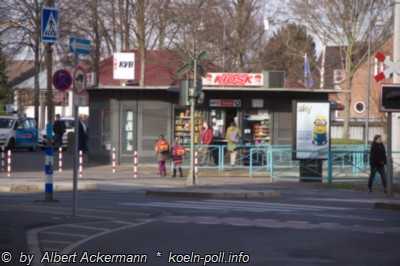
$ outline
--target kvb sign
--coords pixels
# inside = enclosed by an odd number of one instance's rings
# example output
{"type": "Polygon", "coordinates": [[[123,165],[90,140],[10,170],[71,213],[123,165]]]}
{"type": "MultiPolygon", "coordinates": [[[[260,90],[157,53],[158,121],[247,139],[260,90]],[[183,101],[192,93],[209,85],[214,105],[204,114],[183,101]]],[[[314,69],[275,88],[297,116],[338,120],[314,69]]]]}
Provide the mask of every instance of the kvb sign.
{"type": "Polygon", "coordinates": [[[114,53],[113,58],[113,79],[120,80],[134,80],[135,78],[135,54],[133,53],[114,53]]]}
{"type": "Polygon", "coordinates": [[[382,52],[377,52],[379,53],[376,53],[375,57],[382,65],[383,63],[383,70],[378,73],[374,78],[378,82],[390,77],[391,74],[396,74],[400,75],[400,62],[394,62],[390,60],[390,58],[385,56],[382,52]]]}

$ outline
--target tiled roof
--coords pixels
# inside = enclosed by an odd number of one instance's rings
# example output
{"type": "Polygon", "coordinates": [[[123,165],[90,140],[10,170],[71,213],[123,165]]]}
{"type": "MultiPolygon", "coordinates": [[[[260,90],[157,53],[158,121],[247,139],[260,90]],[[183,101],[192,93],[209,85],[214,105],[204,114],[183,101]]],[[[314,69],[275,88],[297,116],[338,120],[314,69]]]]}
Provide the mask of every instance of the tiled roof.
{"type": "MultiPolygon", "coordinates": [[[[179,78],[175,75],[178,69],[182,64],[182,61],[180,57],[177,53],[170,50],[150,50],[146,52],[145,78],[144,83],[144,87],[161,86],[177,86],[179,78]]],[[[113,80],[113,57],[111,56],[100,62],[99,77],[100,87],[117,86],[121,85],[120,80],[113,80]]],[[[140,77],[140,55],[137,49],[130,51],[135,53],[135,79],[132,83],[138,86],[140,77]]]]}

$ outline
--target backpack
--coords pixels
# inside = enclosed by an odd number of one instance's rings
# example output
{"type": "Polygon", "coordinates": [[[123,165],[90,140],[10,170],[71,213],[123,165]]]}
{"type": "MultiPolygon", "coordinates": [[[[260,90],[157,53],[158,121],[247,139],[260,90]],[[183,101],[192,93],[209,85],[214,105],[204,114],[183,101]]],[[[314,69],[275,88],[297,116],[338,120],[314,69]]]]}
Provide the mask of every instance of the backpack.
{"type": "Polygon", "coordinates": [[[169,150],[169,146],[167,141],[163,140],[161,140],[160,142],[159,140],[158,147],[159,152],[168,152],[169,150]]]}
{"type": "Polygon", "coordinates": [[[179,146],[175,148],[174,152],[176,156],[183,156],[185,153],[185,148],[181,146],[179,146]]]}

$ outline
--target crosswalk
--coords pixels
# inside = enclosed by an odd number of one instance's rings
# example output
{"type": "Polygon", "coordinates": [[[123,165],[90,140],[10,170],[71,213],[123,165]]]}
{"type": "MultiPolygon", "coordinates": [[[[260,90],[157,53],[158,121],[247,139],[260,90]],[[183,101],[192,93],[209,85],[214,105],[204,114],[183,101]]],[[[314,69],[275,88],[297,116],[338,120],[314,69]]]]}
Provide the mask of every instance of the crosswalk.
{"type": "Polygon", "coordinates": [[[122,202],[118,205],[127,206],[153,208],[182,209],[192,210],[215,211],[247,212],[256,213],[261,213],[276,212],[283,213],[306,212],[336,211],[347,211],[352,209],[347,207],[327,206],[323,206],[299,204],[295,204],[271,202],[238,201],[228,200],[203,200],[199,201],[183,200],[178,201],[162,202],[161,201],[139,202],[122,202]]]}

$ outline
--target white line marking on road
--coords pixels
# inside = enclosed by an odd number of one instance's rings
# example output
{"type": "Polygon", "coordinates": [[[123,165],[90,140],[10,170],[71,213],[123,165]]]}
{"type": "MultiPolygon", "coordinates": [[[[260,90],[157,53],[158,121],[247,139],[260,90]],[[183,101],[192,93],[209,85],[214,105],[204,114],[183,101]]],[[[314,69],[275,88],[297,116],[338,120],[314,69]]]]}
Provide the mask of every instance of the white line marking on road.
{"type": "Polygon", "coordinates": [[[351,215],[342,215],[324,214],[312,214],[315,216],[330,218],[346,219],[351,220],[359,220],[366,221],[383,222],[384,220],[385,219],[377,218],[371,218],[359,216],[351,215]]]}
{"type": "Polygon", "coordinates": [[[85,234],[68,233],[59,232],[49,231],[45,231],[40,233],[43,234],[56,235],[63,236],[78,237],[82,238],[90,236],[85,234]]]}
{"type": "Polygon", "coordinates": [[[271,206],[277,206],[293,208],[300,208],[298,209],[305,208],[311,210],[311,209],[326,210],[350,210],[353,208],[342,207],[330,206],[312,205],[298,204],[278,203],[280,202],[273,203],[263,202],[245,201],[241,201],[221,200],[204,200],[207,202],[222,202],[234,204],[243,204],[248,206],[250,205],[271,206]]]}
{"type": "Polygon", "coordinates": [[[151,207],[174,208],[190,209],[205,210],[229,210],[233,211],[252,212],[256,212],[260,213],[267,212],[285,212],[289,213],[294,210],[279,208],[271,208],[265,209],[267,208],[252,207],[254,208],[248,207],[238,207],[226,205],[199,205],[179,203],[166,203],[162,202],[140,203],[127,202],[125,203],[120,203],[120,205],[131,206],[151,207]]]}
{"type": "Polygon", "coordinates": [[[320,198],[308,197],[305,197],[301,198],[296,198],[299,200],[313,201],[326,202],[336,202],[355,203],[372,203],[372,204],[378,201],[380,202],[384,202],[388,200],[386,199],[379,198],[363,199],[352,199],[334,198],[320,198]]]}
{"type": "Polygon", "coordinates": [[[150,219],[137,223],[132,223],[121,227],[106,231],[98,233],[94,235],[90,236],[75,243],[69,246],[62,250],[63,255],[64,254],[68,254],[81,245],[89,241],[102,236],[120,231],[131,228],[140,226],[146,224],[147,224],[153,221],[152,219],[150,219]]]}
{"type": "Polygon", "coordinates": [[[51,245],[55,244],[68,245],[72,243],[73,243],[73,241],[69,241],[55,240],[43,240],[39,241],[43,244],[44,243],[53,244],[51,245]]]}
{"type": "Polygon", "coordinates": [[[109,228],[105,228],[99,227],[90,226],[79,224],[67,224],[63,226],[78,228],[87,229],[97,231],[106,231],[110,230],[109,228]]]}

